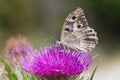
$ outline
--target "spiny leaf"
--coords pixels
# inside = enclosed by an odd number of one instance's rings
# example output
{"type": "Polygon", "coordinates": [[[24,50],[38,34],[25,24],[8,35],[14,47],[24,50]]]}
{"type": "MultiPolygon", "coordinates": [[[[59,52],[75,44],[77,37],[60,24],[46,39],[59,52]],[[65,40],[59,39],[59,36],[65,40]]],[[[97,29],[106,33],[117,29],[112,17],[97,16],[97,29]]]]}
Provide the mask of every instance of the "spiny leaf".
{"type": "Polygon", "coordinates": [[[97,69],[98,66],[97,65],[92,73],[92,76],[91,74],[90,80],[93,80],[93,78],[97,69]]]}

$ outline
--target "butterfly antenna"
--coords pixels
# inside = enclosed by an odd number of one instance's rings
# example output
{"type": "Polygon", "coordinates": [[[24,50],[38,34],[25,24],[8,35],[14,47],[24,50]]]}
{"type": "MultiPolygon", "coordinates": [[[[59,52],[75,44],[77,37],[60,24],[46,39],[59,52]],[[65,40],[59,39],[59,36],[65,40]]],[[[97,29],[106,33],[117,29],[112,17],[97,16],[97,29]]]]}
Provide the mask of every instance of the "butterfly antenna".
{"type": "Polygon", "coordinates": [[[94,59],[98,57],[99,56],[100,57],[97,62],[99,62],[96,64],[100,64],[100,62],[102,61],[103,57],[103,54],[101,57],[100,54],[96,54],[92,56],[92,59],[94,59]]]}
{"type": "Polygon", "coordinates": [[[94,59],[98,57],[99,55],[100,57],[100,54],[96,54],[92,56],[92,59],[94,59]]]}

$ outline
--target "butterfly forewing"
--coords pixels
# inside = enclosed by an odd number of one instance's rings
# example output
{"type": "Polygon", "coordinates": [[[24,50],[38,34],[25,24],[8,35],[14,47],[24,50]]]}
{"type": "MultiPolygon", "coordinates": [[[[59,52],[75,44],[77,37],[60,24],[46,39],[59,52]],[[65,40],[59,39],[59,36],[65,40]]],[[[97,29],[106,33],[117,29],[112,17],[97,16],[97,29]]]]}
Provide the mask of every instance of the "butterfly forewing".
{"type": "Polygon", "coordinates": [[[60,42],[61,44],[66,46],[75,50],[86,51],[92,51],[93,47],[94,49],[95,47],[98,42],[97,33],[93,30],[95,29],[93,29],[88,26],[87,19],[85,17],[82,9],[78,7],[77,9],[69,14],[64,23],[61,35],[61,39],[60,42]]]}

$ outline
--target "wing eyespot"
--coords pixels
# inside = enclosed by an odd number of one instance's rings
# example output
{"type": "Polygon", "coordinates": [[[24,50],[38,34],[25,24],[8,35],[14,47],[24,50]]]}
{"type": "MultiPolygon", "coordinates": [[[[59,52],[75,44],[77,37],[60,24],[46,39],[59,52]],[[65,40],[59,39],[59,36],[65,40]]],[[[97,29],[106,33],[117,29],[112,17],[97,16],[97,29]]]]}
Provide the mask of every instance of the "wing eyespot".
{"type": "Polygon", "coordinates": [[[82,9],[81,8],[77,8],[77,9],[70,13],[66,19],[63,26],[61,38],[61,44],[67,46],[67,47],[72,49],[75,50],[85,51],[89,51],[91,52],[95,47],[98,42],[98,40],[97,33],[92,28],[88,26],[88,23],[86,17],[85,18],[84,13],[82,9]]]}
{"type": "Polygon", "coordinates": [[[83,27],[83,24],[78,24],[77,28],[79,28],[83,27]]]}
{"type": "Polygon", "coordinates": [[[63,29],[66,31],[70,31],[70,29],[68,28],[63,29]]]}
{"type": "Polygon", "coordinates": [[[73,16],[72,18],[73,20],[76,19],[76,16],[73,16]]]}
{"type": "Polygon", "coordinates": [[[82,26],[80,25],[76,26],[79,28],[82,26]]]}

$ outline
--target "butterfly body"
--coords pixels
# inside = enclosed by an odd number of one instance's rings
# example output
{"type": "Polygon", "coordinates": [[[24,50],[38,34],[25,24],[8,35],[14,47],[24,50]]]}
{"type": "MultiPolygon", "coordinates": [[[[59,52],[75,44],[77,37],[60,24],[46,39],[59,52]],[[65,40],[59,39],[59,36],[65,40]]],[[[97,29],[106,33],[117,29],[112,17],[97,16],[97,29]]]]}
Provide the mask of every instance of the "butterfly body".
{"type": "Polygon", "coordinates": [[[92,51],[92,50],[98,42],[97,39],[98,41],[97,33],[93,30],[95,29],[90,28],[88,25],[87,20],[84,15],[83,10],[81,8],[77,8],[77,9],[69,14],[64,23],[61,35],[61,39],[60,42],[61,44],[66,46],[75,50],[84,51],[92,51]]]}

